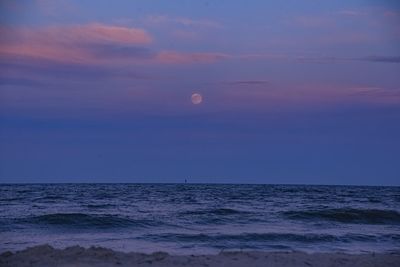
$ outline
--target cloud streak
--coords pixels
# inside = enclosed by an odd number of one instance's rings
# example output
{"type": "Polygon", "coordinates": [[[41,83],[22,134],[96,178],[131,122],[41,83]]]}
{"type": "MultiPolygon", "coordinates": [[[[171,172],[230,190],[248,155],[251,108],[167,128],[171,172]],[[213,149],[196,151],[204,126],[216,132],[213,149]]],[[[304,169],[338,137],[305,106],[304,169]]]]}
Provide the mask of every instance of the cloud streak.
{"type": "MultiPolygon", "coordinates": [[[[92,23],[83,25],[59,26],[37,28],[27,27],[0,27],[1,42],[0,47],[0,59],[14,58],[22,59],[26,58],[76,64],[103,64],[107,65],[130,64],[187,64],[210,63],[231,59],[236,60],[272,60],[306,62],[331,63],[350,61],[357,61],[391,63],[400,63],[400,56],[370,56],[354,58],[294,56],[282,54],[232,54],[217,52],[187,52],[162,49],[158,51],[151,48],[155,39],[145,30],[140,28],[128,27],[92,23]]],[[[188,25],[193,25],[197,23],[184,20],[178,20],[182,23],[184,22],[188,25]]],[[[161,16],[161,20],[167,19],[161,16]]]]}
{"type": "Polygon", "coordinates": [[[367,57],[359,58],[359,60],[370,62],[390,63],[400,63],[400,56],[369,56],[367,57]]]}
{"type": "Polygon", "coordinates": [[[3,41],[39,42],[43,44],[48,43],[62,43],[66,44],[89,43],[109,43],[132,44],[147,44],[152,42],[152,37],[144,30],[139,28],[114,26],[96,23],[91,24],[67,26],[57,26],[40,28],[6,27],[1,27],[0,32],[3,37],[3,41]]]}
{"type": "Polygon", "coordinates": [[[152,15],[147,17],[145,20],[147,23],[154,24],[160,24],[171,23],[176,24],[187,27],[195,27],[214,28],[222,28],[222,26],[219,22],[207,19],[197,19],[199,20],[189,18],[181,17],[172,17],[164,15],[152,15]]]}
{"type": "Polygon", "coordinates": [[[99,24],[89,24],[85,25],[66,26],[39,28],[18,28],[4,27],[0,28],[0,34],[2,37],[2,41],[0,45],[0,58],[4,59],[14,57],[56,61],[57,62],[87,64],[125,64],[129,63],[134,64],[138,63],[147,64],[157,63],[166,64],[211,63],[229,58],[227,54],[212,52],[184,52],[167,50],[155,51],[148,47],[154,40],[145,30],[137,28],[132,28],[99,24]]]}
{"type": "Polygon", "coordinates": [[[377,103],[396,104],[400,104],[400,90],[383,88],[379,87],[357,87],[355,88],[350,88],[350,91],[349,96],[354,97],[362,101],[374,102],[377,103]]]}
{"type": "Polygon", "coordinates": [[[363,16],[367,15],[367,13],[362,11],[354,10],[342,10],[338,12],[338,14],[343,16],[354,17],[363,16]]]}
{"type": "Polygon", "coordinates": [[[173,51],[161,51],[157,56],[156,61],[160,62],[161,63],[171,63],[175,64],[184,63],[213,63],[222,60],[231,58],[231,56],[221,53],[184,53],[173,51]]]}
{"type": "Polygon", "coordinates": [[[101,60],[92,48],[119,46],[125,46],[144,45],[152,42],[152,38],[147,32],[142,29],[111,26],[102,24],[90,24],[86,25],[64,26],[40,28],[28,28],[0,27],[0,33],[2,40],[0,46],[0,53],[1,57],[14,56],[43,59],[62,62],[79,63],[91,63],[101,60]]]}
{"type": "Polygon", "coordinates": [[[238,81],[234,81],[228,82],[229,84],[240,85],[263,85],[270,84],[270,82],[263,80],[236,80],[238,81]]]}

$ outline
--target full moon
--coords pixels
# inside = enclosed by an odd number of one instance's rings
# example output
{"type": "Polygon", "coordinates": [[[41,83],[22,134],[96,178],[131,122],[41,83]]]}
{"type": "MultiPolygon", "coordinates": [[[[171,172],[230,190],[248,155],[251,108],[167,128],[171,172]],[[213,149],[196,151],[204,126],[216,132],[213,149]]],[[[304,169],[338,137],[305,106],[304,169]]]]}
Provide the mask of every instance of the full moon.
{"type": "Polygon", "coordinates": [[[202,95],[201,95],[197,93],[193,93],[191,97],[191,99],[192,103],[196,105],[201,103],[202,101],[202,95]]]}

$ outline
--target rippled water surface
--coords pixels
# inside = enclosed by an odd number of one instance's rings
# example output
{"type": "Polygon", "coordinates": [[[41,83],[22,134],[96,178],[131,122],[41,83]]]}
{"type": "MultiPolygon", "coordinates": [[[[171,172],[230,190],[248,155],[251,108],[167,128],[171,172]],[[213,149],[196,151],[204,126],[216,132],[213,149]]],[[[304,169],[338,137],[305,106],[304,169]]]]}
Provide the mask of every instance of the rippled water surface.
{"type": "Polygon", "coordinates": [[[33,185],[0,185],[0,251],[21,249],[30,246],[47,243],[57,247],[64,247],[78,244],[84,246],[97,245],[125,251],[140,251],[144,252],[165,251],[176,254],[203,253],[216,253],[222,250],[298,250],[311,252],[320,251],[343,251],[353,253],[373,251],[377,252],[398,250],[400,246],[400,187],[311,186],[289,185],[231,185],[199,184],[35,184],[33,185]]]}

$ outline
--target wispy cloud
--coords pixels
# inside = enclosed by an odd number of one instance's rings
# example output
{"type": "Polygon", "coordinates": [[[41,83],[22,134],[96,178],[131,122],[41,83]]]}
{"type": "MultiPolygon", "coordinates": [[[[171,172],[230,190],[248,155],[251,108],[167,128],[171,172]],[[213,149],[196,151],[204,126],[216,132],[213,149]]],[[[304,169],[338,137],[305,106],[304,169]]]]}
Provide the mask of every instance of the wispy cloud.
{"type": "Polygon", "coordinates": [[[226,54],[214,52],[188,52],[165,50],[156,51],[150,48],[149,44],[153,42],[153,38],[144,29],[129,27],[116,26],[93,23],[85,25],[63,26],[40,28],[26,28],[4,27],[0,27],[0,34],[3,40],[0,46],[0,58],[21,57],[56,61],[57,62],[95,64],[145,63],[149,64],[153,63],[174,64],[207,63],[211,63],[231,57],[226,54]]]}
{"type": "Polygon", "coordinates": [[[268,87],[264,86],[255,87],[255,90],[249,90],[249,86],[241,88],[240,86],[233,87],[227,84],[219,89],[219,101],[228,107],[243,108],[254,110],[267,109],[283,109],[290,110],[303,109],[326,108],[341,105],[351,104],[370,105],[381,105],[390,106],[400,104],[400,89],[390,89],[382,87],[352,87],[348,85],[331,84],[327,83],[320,84],[306,83],[302,84],[288,83],[275,83],[268,87]]]}
{"type": "Polygon", "coordinates": [[[218,53],[185,53],[173,51],[161,51],[157,56],[157,61],[158,61],[162,63],[178,63],[176,64],[183,63],[211,63],[222,60],[230,58],[230,56],[226,54],[218,53]]]}
{"type": "Polygon", "coordinates": [[[352,17],[363,16],[367,15],[368,13],[364,11],[354,10],[342,10],[336,13],[343,16],[348,16],[352,17]]]}
{"type": "Polygon", "coordinates": [[[152,38],[147,32],[142,29],[112,26],[101,24],[88,24],[86,25],[63,26],[40,28],[26,28],[4,27],[0,27],[0,34],[2,37],[2,41],[0,45],[0,55],[5,56],[20,56],[38,58],[67,62],[89,62],[98,60],[93,57],[91,48],[100,46],[113,45],[123,46],[142,45],[152,42],[152,38]]]}
{"type": "Polygon", "coordinates": [[[264,80],[238,80],[236,81],[227,82],[230,84],[243,85],[262,85],[269,84],[269,82],[264,80]]]}
{"type": "Polygon", "coordinates": [[[357,59],[359,60],[371,62],[391,63],[400,63],[400,56],[367,56],[369,57],[364,57],[357,59]]]}
{"type": "Polygon", "coordinates": [[[299,57],[295,57],[295,61],[307,63],[342,63],[354,61],[362,61],[369,62],[374,63],[372,62],[389,63],[400,63],[400,56],[376,56],[354,57],[348,57],[326,56],[297,56],[299,57]]]}
{"type": "MultiPolygon", "coordinates": [[[[232,54],[222,52],[210,51],[189,52],[169,50],[153,50],[153,38],[145,29],[92,23],[92,24],[66,26],[40,27],[36,28],[30,27],[0,27],[0,34],[2,39],[0,45],[0,59],[11,58],[26,58],[46,60],[68,63],[93,64],[104,64],[108,65],[117,64],[183,64],[212,63],[225,60],[264,60],[324,63],[333,63],[349,61],[357,61],[391,63],[400,63],[400,56],[370,56],[349,58],[331,56],[308,56],[266,53],[254,54],[248,54],[244,53],[232,54]]],[[[253,81],[253,84],[260,83],[262,81],[253,81]]]]}
{"type": "Polygon", "coordinates": [[[379,87],[357,87],[353,88],[350,88],[350,91],[349,95],[353,97],[357,97],[359,100],[364,101],[380,103],[386,103],[399,104],[400,102],[400,90],[398,89],[391,89],[379,87]]]}
{"type": "Polygon", "coordinates": [[[147,17],[145,20],[147,23],[154,24],[161,24],[170,23],[177,24],[188,27],[197,27],[216,28],[222,28],[222,24],[216,21],[211,20],[207,19],[194,19],[182,17],[172,17],[165,15],[152,15],[147,17]]]}
{"type": "MultiPolygon", "coordinates": [[[[70,26],[49,27],[46,29],[34,31],[34,35],[38,35],[42,38],[47,38],[51,37],[60,38],[66,42],[74,42],[72,43],[83,42],[96,43],[109,42],[125,44],[147,44],[152,42],[152,38],[145,30],[138,28],[132,28],[124,27],[93,23],[93,24],[70,26]]],[[[25,34],[30,34],[29,32],[25,32],[25,34]]]]}

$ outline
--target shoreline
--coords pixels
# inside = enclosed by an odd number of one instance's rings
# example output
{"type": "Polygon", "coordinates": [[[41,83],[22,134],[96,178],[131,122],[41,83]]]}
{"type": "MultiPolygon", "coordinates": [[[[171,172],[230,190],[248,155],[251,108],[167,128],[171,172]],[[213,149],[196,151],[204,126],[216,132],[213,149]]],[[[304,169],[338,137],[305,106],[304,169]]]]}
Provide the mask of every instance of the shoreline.
{"type": "Polygon", "coordinates": [[[237,251],[222,252],[214,255],[173,255],[163,252],[157,252],[149,254],[133,252],[121,252],[106,248],[100,247],[95,247],[85,248],[78,246],[74,246],[63,249],[58,249],[54,248],[49,245],[41,245],[14,252],[5,252],[0,255],[0,266],[4,267],[13,266],[17,267],[32,266],[74,266],[79,267],[96,266],[100,267],[113,266],[154,266],[158,267],[187,266],[203,266],[214,267],[218,266],[245,267],[278,266],[276,267],[301,266],[338,266],[343,267],[347,266],[351,267],[386,266],[400,266],[400,251],[384,253],[348,254],[335,252],[327,253],[283,252],[237,251]]]}

